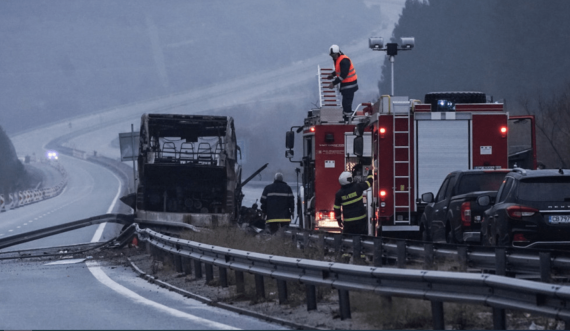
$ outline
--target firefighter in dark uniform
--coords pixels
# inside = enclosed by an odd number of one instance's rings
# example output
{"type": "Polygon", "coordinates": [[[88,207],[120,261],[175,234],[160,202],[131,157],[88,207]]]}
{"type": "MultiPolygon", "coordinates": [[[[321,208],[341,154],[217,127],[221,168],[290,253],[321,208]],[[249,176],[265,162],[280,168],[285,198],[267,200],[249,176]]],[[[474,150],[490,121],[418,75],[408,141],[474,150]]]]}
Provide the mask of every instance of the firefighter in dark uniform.
{"type": "Polygon", "coordinates": [[[354,94],[358,89],[357,75],[352,62],[349,57],[345,55],[340,50],[338,45],[332,45],[329,50],[329,54],[333,59],[335,66],[335,71],[326,78],[331,79],[336,77],[333,82],[330,83],[328,87],[332,89],[336,85],[340,83],[340,92],[342,95],[342,100],[343,116],[345,121],[348,119],[352,112],[352,103],[354,98],[354,94]]]}
{"type": "Polygon", "coordinates": [[[273,183],[265,187],[260,200],[261,204],[261,209],[266,215],[266,227],[272,234],[278,231],[279,228],[286,227],[290,224],[295,206],[293,193],[289,185],[283,181],[283,175],[279,172],[275,174],[273,183]]]}
{"type": "Polygon", "coordinates": [[[334,210],[338,224],[343,229],[343,233],[348,234],[360,234],[365,235],[368,233],[366,209],[363,202],[363,192],[369,188],[373,182],[373,177],[370,171],[365,182],[357,183],[353,182],[353,176],[351,172],[345,171],[339,176],[339,182],[341,186],[340,190],[335,194],[334,210]],[[342,209],[342,219],[341,216],[341,207],[342,209]]]}

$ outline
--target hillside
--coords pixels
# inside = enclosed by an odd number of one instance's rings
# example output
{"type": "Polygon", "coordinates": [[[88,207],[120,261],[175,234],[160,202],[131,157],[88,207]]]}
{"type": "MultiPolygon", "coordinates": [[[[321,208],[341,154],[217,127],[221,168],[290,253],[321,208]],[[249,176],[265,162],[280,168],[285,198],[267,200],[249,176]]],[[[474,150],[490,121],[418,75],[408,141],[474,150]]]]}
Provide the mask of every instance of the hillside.
{"type": "Polygon", "coordinates": [[[103,0],[91,1],[8,0],[0,2],[0,33],[3,37],[0,52],[0,83],[3,93],[0,103],[0,122],[10,134],[56,120],[85,114],[108,107],[139,101],[210,85],[269,70],[274,70],[320,54],[328,64],[327,50],[331,44],[347,45],[356,39],[362,41],[381,25],[382,1],[372,0],[361,1],[323,0],[306,1],[298,0],[189,1],[183,0],[158,1],[154,0],[103,0]]]}

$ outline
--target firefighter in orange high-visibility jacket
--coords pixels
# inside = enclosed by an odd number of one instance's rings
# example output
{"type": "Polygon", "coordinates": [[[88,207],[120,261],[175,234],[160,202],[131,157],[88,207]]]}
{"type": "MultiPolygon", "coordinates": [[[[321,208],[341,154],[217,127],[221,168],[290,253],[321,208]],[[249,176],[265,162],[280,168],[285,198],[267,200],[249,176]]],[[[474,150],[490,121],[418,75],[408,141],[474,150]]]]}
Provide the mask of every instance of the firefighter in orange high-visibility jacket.
{"type": "Polygon", "coordinates": [[[370,171],[365,182],[357,183],[353,182],[353,176],[351,172],[346,171],[340,174],[339,181],[341,187],[335,196],[334,209],[336,219],[340,227],[343,228],[343,233],[348,234],[360,234],[365,235],[368,233],[366,209],[363,202],[363,192],[369,188],[373,182],[373,177],[370,171]],[[341,207],[342,209],[342,220],[341,217],[341,207]]]}
{"type": "Polygon", "coordinates": [[[349,57],[347,56],[340,50],[338,45],[332,45],[329,50],[329,54],[333,59],[335,66],[335,71],[326,78],[331,79],[337,77],[329,84],[328,88],[332,88],[340,83],[340,88],[339,90],[342,95],[342,100],[343,116],[345,121],[348,119],[352,112],[352,103],[354,98],[354,94],[358,89],[357,75],[353,64],[349,57]]]}
{"type": "Polygon", "coordinates": [[[293,193],[289,185],[283,181],[283,173],[277,172],[274,177],[274,182],[271,184],[265,187],[260,200],[262,210],[266,215],[266,228],[273,234],[283,227],[288,227],[291,221],[295,206],[293,193]]]}

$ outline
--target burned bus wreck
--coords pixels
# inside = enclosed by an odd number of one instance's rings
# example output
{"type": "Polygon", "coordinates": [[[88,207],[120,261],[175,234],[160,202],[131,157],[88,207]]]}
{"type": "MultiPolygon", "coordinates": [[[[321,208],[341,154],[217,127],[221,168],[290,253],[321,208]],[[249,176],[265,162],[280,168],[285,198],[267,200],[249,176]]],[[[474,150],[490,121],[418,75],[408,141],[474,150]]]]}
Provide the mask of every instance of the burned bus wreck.
{"type": "Polygon", "coordinates": [[[241,167],[238,163],[238,149],[233,118],[226,116],[177,115],[170,114],[143,114],[141,120],[138,166],[139,182],[136,195],[136,210],[137,218],[144,219],[182,222],[203,227],[214,227],[228,224],[235,219],[241,203],[241,167]]]}

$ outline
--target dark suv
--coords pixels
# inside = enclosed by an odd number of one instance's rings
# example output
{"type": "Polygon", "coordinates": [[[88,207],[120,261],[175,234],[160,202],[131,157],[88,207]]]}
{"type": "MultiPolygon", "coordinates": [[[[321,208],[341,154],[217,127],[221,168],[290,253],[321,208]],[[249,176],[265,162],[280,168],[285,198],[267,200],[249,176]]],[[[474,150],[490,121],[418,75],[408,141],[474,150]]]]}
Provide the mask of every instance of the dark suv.
{"type": "Polygon", "coordinates": [[[488,207],[482,207],[477,204],[477,197],[484,195],[494,199],[505,176],[510,170],[504,169],[497,170],[474,170],[454,171],[446,176],[435,198],[432,192],[422,194],[422,201],[427,203],[420,221],[420,231],[422,240],[445,241],[449,243],[466,242],[480,243],[480,227],[483,214],[488,207]]]}
{"type": "MultiPolygon", "coordinates": [[[[528,247],[564,245],[570,245],[570,170],[531,170],[516,169],[508,173],[497,194],[496,203],[486,211],[481,226],[483,244],[488,245],[528,247]]],[[[490,206],[492,198],[488,196],[480,196],[477,203],[483,207],[490,206]]]]}

